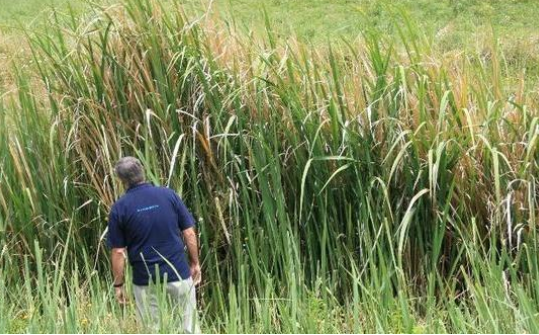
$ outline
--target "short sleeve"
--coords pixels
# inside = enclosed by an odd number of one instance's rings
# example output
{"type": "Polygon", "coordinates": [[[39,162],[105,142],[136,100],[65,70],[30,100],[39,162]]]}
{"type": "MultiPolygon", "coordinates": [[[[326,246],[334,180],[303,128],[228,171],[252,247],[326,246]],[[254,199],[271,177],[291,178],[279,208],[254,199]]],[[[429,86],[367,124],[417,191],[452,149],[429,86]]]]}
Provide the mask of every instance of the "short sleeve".
{"type": "Polygon", "coordinates": [[[125,239],[123,231],[121,227],[121,223],[120,218],[118,211],[117,206],[113,206],[109,215],[108,226],[108,244],[110,248],[125,248],[125,239]]]}
{"type": "Polygon", "coordinates": [[[172,192],[174,197],[174,201],[178,217],[178,226],[181,231],[182,231],[195,226],[195,222],[194,218],[185,205],[178,195],[173,191],[172,192]]]}

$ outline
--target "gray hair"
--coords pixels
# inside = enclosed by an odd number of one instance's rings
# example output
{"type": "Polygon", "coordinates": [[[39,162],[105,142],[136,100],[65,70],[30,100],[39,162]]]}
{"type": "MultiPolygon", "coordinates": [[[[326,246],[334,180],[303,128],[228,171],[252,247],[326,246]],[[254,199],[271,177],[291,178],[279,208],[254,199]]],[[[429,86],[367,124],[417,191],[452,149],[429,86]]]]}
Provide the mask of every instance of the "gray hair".
{"type": "Polygon", "coordinates": [[[117,177],[130,187],[145,181],[144,169],[140,161],[134,157],[128,156],[120,159],[116,164],[114,170],[117,177]]]}

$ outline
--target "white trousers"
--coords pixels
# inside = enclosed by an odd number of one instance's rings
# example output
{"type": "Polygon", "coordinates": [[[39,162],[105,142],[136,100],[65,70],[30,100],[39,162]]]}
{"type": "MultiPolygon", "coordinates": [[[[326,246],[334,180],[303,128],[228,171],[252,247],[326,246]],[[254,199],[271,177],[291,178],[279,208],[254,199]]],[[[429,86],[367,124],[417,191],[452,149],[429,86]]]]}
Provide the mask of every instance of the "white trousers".
{"type": "Polygon", "coordinates": [[[144,325],[157,332],[159,328],[160,321],[167,319],[177,326],[179,321],[185,333],[200,333],[200,329],[197,321],[196,302],[196,295],[193,281],[190,277],[189,279],[167,283],[165,288],[161,285],[156,285],[142,286],[134,285],[134,294],[138,313],[140,318],[144,325]],[[171,309],[165,308],[167,305],[171,309]],[[166,310],[167,315],[164,314],[166,310]]]}

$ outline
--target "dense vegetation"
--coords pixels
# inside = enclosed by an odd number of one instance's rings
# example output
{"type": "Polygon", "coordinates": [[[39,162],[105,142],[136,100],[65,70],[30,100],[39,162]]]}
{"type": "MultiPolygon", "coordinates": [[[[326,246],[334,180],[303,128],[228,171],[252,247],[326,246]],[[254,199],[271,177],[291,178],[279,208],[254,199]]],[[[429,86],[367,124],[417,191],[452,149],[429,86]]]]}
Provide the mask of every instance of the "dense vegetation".
{"type": "MultiPolygon", "coordinates": [[[[138,156],[146,165],[150,181],[177,189],[199,220],[204,279],[199,291],[204,331],[236,332],[539,332],[539,270],[537,245],[539,98],[525,71],[516,71],[501,49],[486,40],[480,53],[439,50],[405,17],[395,23],[397,40],[370,28],[358,40],[340,41],[314,48],[295,40],[278,38],[268,18],[264,35],[245,36],[211,15],[200,17],[185,16],[181,8],[148,0],[128,0],[125,4],[96,10],[89,20],[58,22],[31,37],[33,67],[15,69],[17,91],[3,97],[0,128],[0,314],[0,331],[89,332],[139,331],[132,307],[122,312],[112,298],[106,248],[103,243],[108,208],[123,191],[111,175],[115,159],[127,154],[138,156]]],[[[165,318],[161,331],[175,331],[165,318]]]]}

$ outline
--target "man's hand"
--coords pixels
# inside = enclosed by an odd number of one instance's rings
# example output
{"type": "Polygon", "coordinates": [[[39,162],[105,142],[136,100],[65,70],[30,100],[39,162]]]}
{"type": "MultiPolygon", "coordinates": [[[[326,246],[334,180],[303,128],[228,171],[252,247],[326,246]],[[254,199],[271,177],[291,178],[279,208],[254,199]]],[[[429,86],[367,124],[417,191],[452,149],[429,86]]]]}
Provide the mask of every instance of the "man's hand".
{"type": "Polygon", "coordinates": [[[201,271],[198,254],[198,247],[197,236],[194,228],[193,227],[183,230],[183,237],[187,247],[190,260],[190,264],[191,276],[195,285],[198,285],[201,281],[201,271]]]}
{"type": "Polygon", "coordinates": [[[192,264],[190,267],[192,280],[193,280],[194,285],[199,285],[201,281],[202,278],[201,269],[199,264],[192,264]]]}
{"type": "Polygon", "coordinates": [[[124,287],[123,286],[121,287],[116,287],[115,290],[115,296],[118,303],[122,306],[128,305],[127,304],[129,300],[125,291],[124,287]]]}

